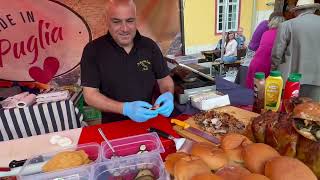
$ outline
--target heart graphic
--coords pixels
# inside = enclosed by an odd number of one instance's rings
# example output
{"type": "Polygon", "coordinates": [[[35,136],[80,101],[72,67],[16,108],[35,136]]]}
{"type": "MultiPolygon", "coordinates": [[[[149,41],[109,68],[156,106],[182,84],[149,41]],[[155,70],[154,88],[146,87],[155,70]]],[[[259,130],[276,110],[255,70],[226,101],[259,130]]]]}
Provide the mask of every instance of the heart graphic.
{"type": "Polygon", "coordinates": [[[31,77],[33,79],[38,82],[46,84],[47,83],[51,81],[54,76],[57,72],[59,68],[59,61],[57,58],[53,57],[48,57],[44,60],[43,69],[39,68],[41,67],[34,66],[29,69],[29,74],[31,77]]]}

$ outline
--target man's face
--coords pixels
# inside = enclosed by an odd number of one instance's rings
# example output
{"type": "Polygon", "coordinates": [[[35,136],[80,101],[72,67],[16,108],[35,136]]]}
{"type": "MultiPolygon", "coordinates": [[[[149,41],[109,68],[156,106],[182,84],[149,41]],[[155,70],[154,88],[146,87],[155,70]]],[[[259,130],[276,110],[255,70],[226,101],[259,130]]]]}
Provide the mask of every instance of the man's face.
{"type": "Polygon", "coordinates": [[[241,36],[243,35],[243,29],[241,28],[239,28],[237,32],[238,35],[241,36]]]}
{"type": "Polygon", "coordinates": [[[124,47],[129,46],[133,44],[133,40],[136,34],[136,29],[137,31],[136,24],[136,15],[135,8],[131,6],[127,6],[123,5],[121,6],[114,6],[110,8],[109,9],[107,20],[108,26],[109,31],[111,35],[116,42],[116,43],[122,47],[124,47]]]}

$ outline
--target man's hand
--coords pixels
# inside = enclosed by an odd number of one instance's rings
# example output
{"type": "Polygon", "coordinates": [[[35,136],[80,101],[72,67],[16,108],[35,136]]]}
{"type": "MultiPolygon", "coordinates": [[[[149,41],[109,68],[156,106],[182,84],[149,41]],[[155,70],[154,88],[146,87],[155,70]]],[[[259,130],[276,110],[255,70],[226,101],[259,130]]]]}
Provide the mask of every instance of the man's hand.
{"type": "Polygon", "coordinates": [[[172,93],[170,92],[166,92],[159,96],[155,103],[155,106],[160,106],[156,111],[160,114],[166,117],[169,117],[172,112],[174,108],[174,101],[173,103],[174,98],[172,93]]]}
{"type": "Polygon", "coordinates": [[[133,102],[125,102],[123,106],[123,114],[129,117],[134,121],[139,122],[144,122],[148,120],[157,116],[159,112],[152,110],[151,111],[152,105],[146,102],[142,101],[135,101],[133,102]]]}

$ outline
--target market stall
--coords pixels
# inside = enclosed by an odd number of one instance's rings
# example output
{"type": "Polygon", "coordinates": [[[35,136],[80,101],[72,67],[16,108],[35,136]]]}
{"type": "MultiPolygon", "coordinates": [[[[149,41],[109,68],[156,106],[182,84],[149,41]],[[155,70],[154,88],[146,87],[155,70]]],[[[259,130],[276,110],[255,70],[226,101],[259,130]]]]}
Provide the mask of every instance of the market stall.
{"type": "Polygon", "coordinates": [[[318,160],[318,142],[306,138],[310,138],[299,124],[301,119],[289,119],[292,118],[305,118],[310,111],[319,111],[319,105],[307,99],[300,99],[292,103],[294,117],[286,113],[266,112],[261,115],[230,106],[223,107],[210,111],[192,116],[182,116],[176,117],[202,132],[198,134],[188,130],[189,126],[182,129],[179,125],[173,126],[168,118],[158,117],[140,125],[129,120],[125,121],[76,129],[9,141],[1,142],[1,159],[0,163],[2,167],[7,167],[12,160],[21,160],[28,159],[24,166],[18,164],[16,168],[11,168],[11,171],[2,171],[0,175],[10,175],[10,173],[18,173],[17,169],[22,170],[22,178],[72,177],[76,175],[83,178],[96,175],[97,166],[103,166],[104,170],[99,169],[104,175],[100,177],[111,177],[109,173],[115,178],[128,178],[139,172],[128,167],[135,166],[145,169],[144,163],[151,163],[150,167],[154,178],[167,179],[169,174],[176,178],[184,177],[190,179],[194,176],[213,178],[217,176],[224,178],[239,178],[245,176],[259,177],[263,175],[273,179],[280,177],[299,177],[315,179],[318,172],[316,164],[318,160]],[[91,163],[70,169],[58,170],[39,173],[39,167],[32,167],[37,163],[42,163],[40,167],[44,168],[43,163],[47,163],[56,153],[77,151],[82,150],[86,152],[91,163]],[[159,129],[175,137],[183,136],[189,139],[177,153],[174,141],[160,137],[155,133],[147,132],[150,127],[159,129]],[[114,156],[98,130],[100,127],[115,149],[115,155],[120,156],[118,160],[114,156]],[[53,142],[56,137],[71,139],[70,146],[62,147],[57,143],[53,142]],[[221,121],[221,127],[214,130],[215,124],[206,124],[214,121],[221,121]],[[148,152],[140,154],[141,145],[145,146],[148,152]],[[206,137],[211,136],[218,139],[218,143],[212,141],[206,137]],[[161,168],[159,172],[152,169],[156,164],[161,168]],[[87,169],[85,175],[77,171],[87,169]],[[289,171],[292,166],[298,169],[294,171],[289,171]],[[111,166],[119,170],[110,171],[111,166]],[[38,161],[30,161],[31,156],[38,161]],[[100,150],[93,150],[94,147],[100,147],[100,150]],[[299,123],[292,127],[292,122],[299,123]],[[35,142],[39,145],[29,146],[35,142]],[[307,155],[312,152],[312,156],[307,155]],[[194,170],[189,172],[190,168],[194,170]]]}
{"type": "MultiPolygon", "coordinates": [[[[255,73],[252,90],[232,82],[229,75],[233,76],[241,62],[227,63],[213,57],[224,53],[227,44],[217,51],[211,51],[192,43],[197,40],[184,36],[192,34],[192,37],[202,39],[204,43],[214,33],[193,33],[187,20],[195,24],[200,20],[188,14],[195,8],[198,14],[205,10],[196,6],[199,1],[156,1],[136,0],[137,10],[132,3],[114,4],[114,9],[131,8],[137,15],[139,32],[155,40],[154,42],[135,32],[133,51],[127,51],[111,34],[105,35],[110,47],[120,51],[113,57],[122,57],[126,63],[119,69],[113,68],[115,63],[97,65],[95,69],[86,72],[87,78],[80,79],[80,64],[91,59],[91,63],[81,64],[82,68],[91,65],[97,51],[88,51],[94,43],[99,42],[101,35],[108,32],[105,7],[105,1],[81,1],[59,0],[39,1],[36,5],[30,0],[2,0],[0,4],[6,15],[0,15],[0,179],[43,180],[171,180],[315,180],[320,178],[320,104],[312,99],[299,96],[300,82],[304,75],[297,73],[291,73],[288,79],[283,79],[280,71],[271,71],[269,77],[260,72],[255,73]],[[102,121],[101,113],[110,113],[128,118],[111,121],[102,121]],[[149,100],[138,90],[152,89],[143,77],[147,78],[154,87],[149,100]],[[104,71],[111,74],[103,74],[104,88],[95,73],[104,71]],[[127,58],[131,56],[138,61],[127,67],[127,58]],[[135,102],[142,100],[131,97],[130,92],[148,102],[135,102]],[[184,52],[190,53],[199,50],[198,54],[192,55],[180,54],[184,52]],[[107,104],[118,108],[104,109],[107,104]],[[163,112],[159,111],[164,104],[168,105],[163,112]],[[145,40],[140,44],[136,43],[139,38],[145,40]],[[148,118],[140,118],[145,111],[148,118]],[[134,90],[134,84],[142,85],[134,90]],[[136,75],[140,78],[128,80],[136,75]],[[167,78],[166,83],[158,83],[167,78]],[[117,84],[110,89],[109,84],[117,84]],[[90,101],[87,97],[97,97],[90,101]],[[111,93],[117,96],[108,98],[111,93]],[[150,50],[145,44],[152,45],[150,50]],[[162,93],[164,87],[169,89],[162,93]],[[185,14],[184,9],[190,10],[185,14]]],[[[255,12],[256,1],[219,0],[214,2],[214,6],[208,1],[200,5],[213,7],[216,14],[214,39],[223,37],[227,31],[246,30],[245,34],[249,36],[248,30],[254,26],[253,17],[255,13],[247,11],[246,7],[252,7],[255,12]]],[[[296,1],[276,1],[275,10],[283,11],[283,6],[295,6],[296,1]]],[[[245,55],[247,50],[245,46],[238,49],[237,59],[241,60],[245,55]]],[[[262,11],[270,9],[270,2],[259,3],[258,8],[262,11]]],[[[116,28],[119,19],[113,17],[112,22],[116,28]]],[[[136,18],[129,18],[124,21],[130,24],[136,18]]],[[[119,33],[126,38],[131,33],[119,33]]],[[[119,29],[130,29],[127,24],[119,29]]],[[[222,38],[223,45],[226,38],[222,38]]],[[[99,58],[105,60],[105,56],[99,58]]]]}

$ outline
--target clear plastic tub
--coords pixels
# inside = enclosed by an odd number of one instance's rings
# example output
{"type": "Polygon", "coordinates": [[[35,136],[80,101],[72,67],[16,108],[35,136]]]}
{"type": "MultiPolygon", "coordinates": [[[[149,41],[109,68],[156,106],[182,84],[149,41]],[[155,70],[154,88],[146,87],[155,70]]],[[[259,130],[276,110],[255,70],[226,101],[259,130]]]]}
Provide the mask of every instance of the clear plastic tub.
{"type": "MultiPolygon", "coordinates": [[[[164,152],[165,151],[163,146],[159,137],[156,133],[152,132],[154,133],[150,133],[133,136],[128,137],[124,138],[116,139],[110,141],[111,144],[115,150],[117,158],[121,158],[138,154],[142,145],[145,145],[146,149],[147,150],[143,153],[148,152],[157,153],[159,154],[164,152]]],[[[112,155],[113,155],[111,150],[107,143],[103,141],[102,146],[102,160],[105,161],[111,160],[112,155]]]]}
{"type": "Polygon", "coordinates": [[[20,179],[25,180],[89,180],[91,175],[92,174],[90,174],[92,170],[91,169],[92,165],[88,165],[90,166],[86,166],[79,168],[73,169],[60,171],[51,173],[43,173],[26,176],[20,176],[20,179]]]}
{"type": "Polygon", "coordinates": [[[62,178],[70,180],[77,179],[89,179],[84,177],[89,177],[90,171],[90,166],[101,161],[101,146],[97,143],[89,143],[85,144],[67,147],[55,152],[43,154],[38,156],[33,157],[27,160],[24,165],[21,169],[19,173],[19,179],[28,180],[40,180],[55,179],[62,178]],[[43,172],[42,169],[43,167],[52,157],[61,152],[72,151],[76,151],[78,150],[83,150],[88,156],[88,157],[92,162],[88,164],[82,165],[78,167],[67,169],[63,169],[51,172],[43,172]]]}
{"type": "Polygon", "coordinates": [[[156,153],[146,153],[138,156],[133,156],[125,158],[121,158],[96,164],[92,167],[91,178],[93,180],[120,180],[118,179],[125,180],[133,180],[137,177],[138,173],[142,170],[148,170],[152,172],[154,179],[161,180],[169,180],[169,176],[165,169],[163,162],[160,155],[156,153]]]}

